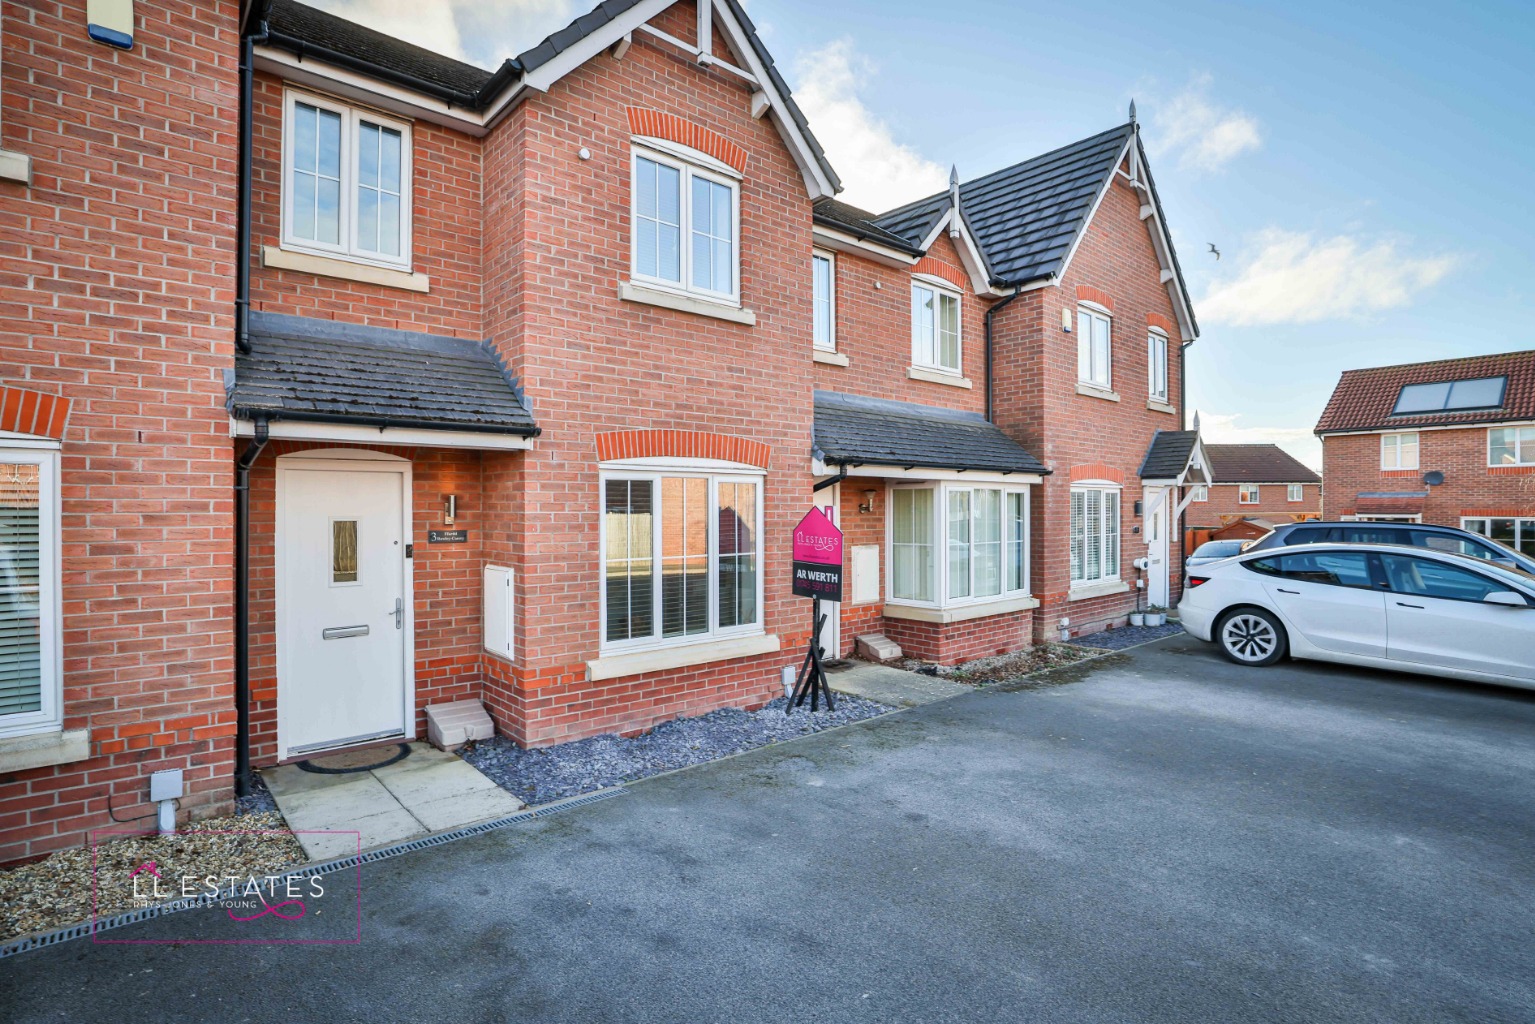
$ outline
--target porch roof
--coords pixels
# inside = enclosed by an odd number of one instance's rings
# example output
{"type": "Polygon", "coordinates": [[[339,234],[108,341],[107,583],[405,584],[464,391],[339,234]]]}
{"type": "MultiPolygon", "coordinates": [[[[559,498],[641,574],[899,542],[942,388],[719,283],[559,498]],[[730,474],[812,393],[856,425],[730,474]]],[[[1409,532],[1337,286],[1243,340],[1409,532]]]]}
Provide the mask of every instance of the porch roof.
{"type": "Polygon", "coordinates": [[[519,384],[486,342],[254,311],[250,316],[251,352],[237,355],[235,371],[227,384],[229,413],[238,420],[268,419],[536,436],[539,432],[519,384]]]}
{"type": "Polygon", "coordinates": [[[979,413],[817,390],[814,396],[814,445],[816,457],[827,465],[852,466],[863,465],[1048,475],[1049,469],[979,413]]]}

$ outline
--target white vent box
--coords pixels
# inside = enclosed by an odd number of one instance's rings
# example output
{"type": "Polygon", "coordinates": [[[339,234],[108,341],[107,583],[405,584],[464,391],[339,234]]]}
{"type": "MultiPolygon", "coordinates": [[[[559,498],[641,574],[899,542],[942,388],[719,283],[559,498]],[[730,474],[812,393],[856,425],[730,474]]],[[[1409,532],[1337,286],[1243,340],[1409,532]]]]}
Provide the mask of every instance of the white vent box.
{"type": "Polygon", "coordinates": [[[509,660],[514,657],[515,633],[515,607],[514,570],[508,567],[487,564],[483,571],[482,617],[483,623],[483,646],[487,651],[509,660]]]}

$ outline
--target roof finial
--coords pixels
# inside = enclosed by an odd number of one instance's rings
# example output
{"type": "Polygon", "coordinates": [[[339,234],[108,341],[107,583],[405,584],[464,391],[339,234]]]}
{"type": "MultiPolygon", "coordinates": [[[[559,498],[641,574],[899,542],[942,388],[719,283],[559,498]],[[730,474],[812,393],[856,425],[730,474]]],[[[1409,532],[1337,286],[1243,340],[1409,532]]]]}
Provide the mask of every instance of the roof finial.
{"type": "Polygon", "coordinates": [[[1198,410],[1194,412],[1192,430],[1197,433],[1200,429],[1200,418],[1198,410]]]}
{"type": "Polygon", "coordinates": [[[949,182],[950,197],[953,217],[950,227],[950,234],[957,237],[959,233],[960,223],[960,181],[956,165],[951,165],[951,172],[949,182]]]}
{"type": "Polygon", "coordinates": [[[1137,123],[1137,116],[1136,105],[1133,97],[1129,106],[1129,121],[1133,124],[1137,123]]]}
{"type": "Polygon", "coordinates": [[[951,190],[959,185],[959,178],[957,170],[957,165],[951,165],[951,172],[949,182],[951,190]]]}

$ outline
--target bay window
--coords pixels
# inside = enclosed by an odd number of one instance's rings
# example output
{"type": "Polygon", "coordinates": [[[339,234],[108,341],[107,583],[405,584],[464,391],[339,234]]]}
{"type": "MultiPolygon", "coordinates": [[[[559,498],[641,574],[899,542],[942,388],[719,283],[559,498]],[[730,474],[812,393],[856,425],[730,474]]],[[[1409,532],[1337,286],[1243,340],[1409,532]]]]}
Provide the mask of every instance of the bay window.
{"type": "Polygon", "coordinates": [[[1070,552],[1070,579],[1073,586],[1115,581],[1119,579],[1120,505],[1120,492],[1117,487],[1101,486],[1075,486],[1071,489],[1069,530],[1070,552]]]}
{"type": "Polygon", "coordinates": [[[316,97],[291,92],[286,96],[283,147],[282,241],[285,248],[298,249],[391,267],[404,267],[410,264],[411,207],[410,188],[410,126],[316,97]]]}
{"type": "Polygon", "coordinates": [[[61,696],[59,599],[60,571],[58,538],[59,520],[58,454],[53,448],[17,446],[0,441],[0,735],[16,735],[57,729],[62,721],[61,696]]]}
{"type": "Polygon", "coordinates": [[[1106,310],[1084,305],[1078,308],[1078,348],[1079,382],[1109,391],[1112,387],[1111,319],[1106,310]]]}
{"type": "Polygon", "coordinates": [[[919,281],[912,285],[912,312],[913,364],[918,367],[932,369],[954,374],[962,374],[960,310],[960,295],[932,284],[919,281]]]}
{"type": "Polygon", "coordinates": [[[1535,466],[1535,426],[1526,427],[1494,428],[1488,431],[1488,466],[1535,466]]]}
{"type": "MultiPolygon", "coordinates": [[[[635,149],[632,170],[632,277],[638,282],[722,302],[738,302],[738,185],[724,165],[705,167],[656,151],[635,149]]],[[[701,162],[709,159],[702,154],[697,154],[701,162]]]]}
{"type": "Polygon", "coordinates": [[[937,483],[921,486],[898,486],[890,492],[890,600],[898,603],[919,604],[945,608],[1029,593],[1027,538],[1028,495],[1026,487],[992,487],[937,483]]]}
{"type": "Polygon", "coordinates": [[[643,649],[762,632],[761,479],[699,472],[604,472],[602,479],[602,556],[603,590],[602,633],[604,650],[643,649]]]}

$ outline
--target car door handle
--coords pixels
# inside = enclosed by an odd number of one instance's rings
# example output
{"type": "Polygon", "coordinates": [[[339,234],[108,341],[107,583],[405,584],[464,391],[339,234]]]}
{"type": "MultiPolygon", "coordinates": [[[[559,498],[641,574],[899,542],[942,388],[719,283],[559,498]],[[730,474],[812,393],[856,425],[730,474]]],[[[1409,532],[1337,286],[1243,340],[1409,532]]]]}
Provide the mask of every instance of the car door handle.
{"type": "Polygon", "coordinates": [[[1295,595],[1299,595],[1300,592],[1286,589],[1282,588],[1276,588],[1280,594],[1281,593],[1295,595]]]}
{"type": "Polygon", "coordinates": [[[1410,604],[1398,601],[1396,604],[1401,607],[1423,610],[1425,606],[1410,604]]]}

